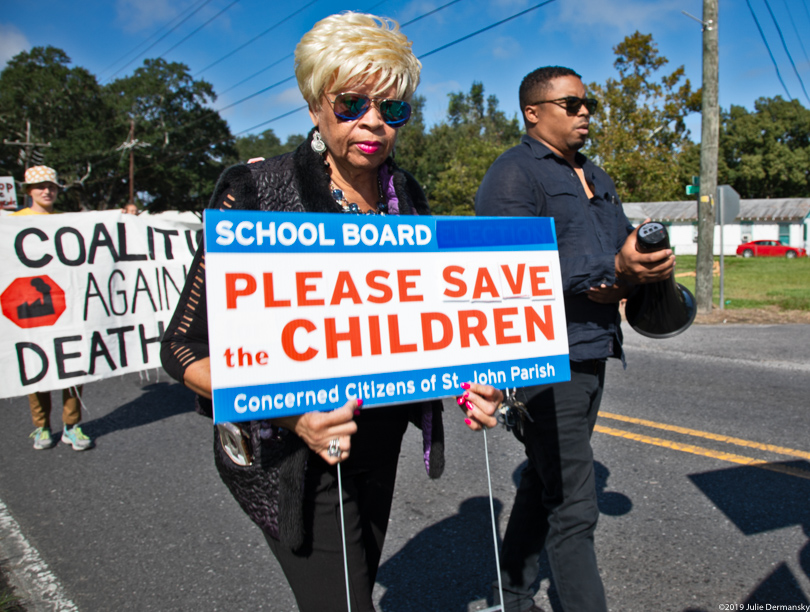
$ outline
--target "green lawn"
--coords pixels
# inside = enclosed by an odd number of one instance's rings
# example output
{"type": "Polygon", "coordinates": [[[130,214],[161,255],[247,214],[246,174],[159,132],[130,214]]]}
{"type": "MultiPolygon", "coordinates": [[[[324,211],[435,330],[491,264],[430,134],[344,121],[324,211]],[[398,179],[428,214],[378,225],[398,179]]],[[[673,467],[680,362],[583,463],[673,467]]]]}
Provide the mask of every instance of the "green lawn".
{"type": "MultiPolygon", "coordinates": [[[[797,310],[810,311],[810,258],[791,259],[771,257],[746,259],[734,256],[725,256],[724,261],[724,293],[727,309],[760,308],[767,306],[776,306],[783,310],[797,310]]],[[[696,256],[678,255],[676,274],[695,270],[696,256]]],[[[683,276],[675,279],[694,293],[695,287],[695,277],[683,276]]],[[[714,275],[713,303],[719,305],[719,275],[714,275]]],[[[719,256],[714,259],[719,262],[719,256]]]]}

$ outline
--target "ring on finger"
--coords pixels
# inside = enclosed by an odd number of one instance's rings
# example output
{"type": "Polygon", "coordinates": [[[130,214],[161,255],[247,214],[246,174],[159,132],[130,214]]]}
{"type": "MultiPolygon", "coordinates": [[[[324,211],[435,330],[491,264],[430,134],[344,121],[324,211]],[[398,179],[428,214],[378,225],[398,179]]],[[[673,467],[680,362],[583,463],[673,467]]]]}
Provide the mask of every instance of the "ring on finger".
{"type": "Polygon", "coordinates": [[[339,438],[335,438],[330,441],[327,451],[328,456],[333,457],[340,457],[341,453],[339,438]]]}

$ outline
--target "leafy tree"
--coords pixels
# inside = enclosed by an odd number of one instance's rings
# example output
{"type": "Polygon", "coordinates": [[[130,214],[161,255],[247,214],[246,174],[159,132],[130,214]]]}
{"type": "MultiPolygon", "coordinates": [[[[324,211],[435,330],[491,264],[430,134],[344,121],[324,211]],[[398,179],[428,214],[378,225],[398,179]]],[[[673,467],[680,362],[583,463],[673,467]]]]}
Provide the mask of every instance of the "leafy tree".
{"type": "Polygon", "coordinates": [[[420,183],[424,186],[430,174],[429,170],[423,168],[426,153],[428,146],[428,136],[425,128],[424,117],[424,110],[425,100],[424,96],[416,95],[411,101],[412,112],[409,122],[403,127],[399,129],[394,153],[394,157],[400,166],[415,176],[420,183]]]}
{"type": "Polygon", "coordinates": [[[413,172],[425,190],[435,214],[472,215],[474,210],[474,196],[489,165],[504,151],[518,142],[521,134],[521,128],[517,118],[508,119],[498,108],[497,96],[484,97],[484,86],[474,81],[469,92],[450,93],[447,120],[434,126],[426,133],[422,116],[423,99],[416,97],[411,123],[401,130],[397,146],[398,161],[406,169],[413,172]]]}
{"type": "Polygon", "coordinates": [[[505,146],[488,140],[472,138],[460,143],[455,155],[451,158],[447,167],[438,175],[432,207],[437,214],[457,215],[462,216],[474,214],[474,203],[475,195],[486,172],[492,164],[510,145],[505,146]]]}
{"type": "Polygon", "coordinates": [[[591,121],[591,140],[584,152],[602,166],[615,182],[620,196],[626,201],[663,201],[684,199],[684,176],[689,172],[681,166],[681,153],[693,147],[684,121],[688,113],[700,111],[701,93],[693,90],[682,66],[656,79],[656,75],[669,61],[660,55],[651,35],[634,32],[613,49],[617,59],[613,62],[619,74],[619,79],[608,79],[604,86],[592,82],[589,86],[590,94],[599,99],[600,104],[591,121]]]}
{"type": "MultiPolygon", "coordinates": [[[[69,187],[56,206],[65,210],[119,207],[129,198],[129,154],[119,146],[128,140],[131,120],[135,122],[135,188],[140,200],[155,212],[167,209],[194,210],[203,208],[227,160],[237,158],[232,136],[224,120],[207,106],[216,98],[208,82],[192,80],[185,65],[150,59],[132,75],[102,88],[93,75],[82,67],[70,67],[70,58],[61,50],[51,47],[38,47],[14,57],[0,75],[0,137],[10,140],[24,140],[27,120],[31,125],[31,139],[36,142],[50,142],[52,146],[35,149],[28,164],[44,163],[55,168],[69,187]]],[[[26,159],[20,159],[19,147],[1,146],[0,151],[0,171],[22,178],[26,159]]]]}
{"type": "Polygon", "coordinates": [[[275,134],[273,129],[267,129],[259,135],[250,135],[237,138],[235,144],[239,161],[244,162],[250,159],[262,157],[267,158],[274,157],[295,149],[299,144],[305,140],[305,136],[298,134],[292,134],[288,136],[286,143],[282,144],[280,140],[275,134]]]}
{"type": "MultiPolygon", "coordinates": [[[[203,80],[193,80],[184,64],[167,62],[161,59],[148,60],[131,76],[116,80],[106,87],[107,98],[116,112],[120,142],[128,137],[130,121],[135,121],[135,138],[145,146],[135,148],[135,189],[150,211],[157,212],[169,209],[180,210],[200,210],[205,207],[226,161],[237,157],[232,136],[226,122],[207,105],[216,99],[212,85],[203,80]]],[[[98,182],[104,185],[106,201],[121,203],[128,199],[128,155],[121,154],[116,170],[98,182]]]]}
{"type": "Polygon", "coordinates": [[[12,175],[21,180],[26,166],[42,164],[54,167],[70,188],[58,201],[58,208],[72,210],[91,205],[84,193],[81,183],[85,182],[104,166],[104,160],[113,141],[110,126],[114,124],[114,113],[106,102],[103,91],[92,74],[80,67],[69,68],[70,59],[62,50],[50,47],[34,47],[30,52],[23,52],[14,57],[0,74],[0,131],[2,138],[14,141],[24,141],[26,136],[26,122],[30,122],[32,142],[51,143],[50,147],[35,148],[29,160],[25,160],[25,150],[16,146],[0,145],[0,173],[12,175]]]}
{"type": "Polygon", "coordinates": [[[434,155],[445,161],[443,169],[438,173],[433,196],[433,207],[439,214],[464,215],[474,215],[474,200],[478,187],[489,167],[501,153],[520,142],[521,126],[516,117],[509,120],[502,111],[498,110],[498,98],[492,94],[484,100],[484,85],[474,81],[469,93],[451,93],[448,111],[448,124],[435,130],[433,137],[434,155]]]}
{"type": "Polygon", "coordinates": [[[780,95],[773,98],[761,98],[756,101],[754,111],[749,111],[742,107],[732,105],[729,111],[723,112],[720,139],[719,171],[720,183],[730,184],[744,198],[769,198],[806,197],[810,191],[810,110],[805,108],[796,100],[785,101],[780,95]]]}

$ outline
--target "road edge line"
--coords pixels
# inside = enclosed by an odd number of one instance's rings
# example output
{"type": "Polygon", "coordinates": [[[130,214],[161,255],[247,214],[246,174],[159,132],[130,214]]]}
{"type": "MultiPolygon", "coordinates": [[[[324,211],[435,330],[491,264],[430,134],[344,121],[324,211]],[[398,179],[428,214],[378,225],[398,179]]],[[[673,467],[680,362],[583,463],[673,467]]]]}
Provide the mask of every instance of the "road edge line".
{"type": "Polygon", "coordinates": [[[0,555],[8,581],[20,598],[20,602],[28,612],[78,612],[78,607],[66,594],[60,581],[51,571],[36,549],[27,540],[17,522],[13,517],[4,502],[0,498],[0,555]]]}

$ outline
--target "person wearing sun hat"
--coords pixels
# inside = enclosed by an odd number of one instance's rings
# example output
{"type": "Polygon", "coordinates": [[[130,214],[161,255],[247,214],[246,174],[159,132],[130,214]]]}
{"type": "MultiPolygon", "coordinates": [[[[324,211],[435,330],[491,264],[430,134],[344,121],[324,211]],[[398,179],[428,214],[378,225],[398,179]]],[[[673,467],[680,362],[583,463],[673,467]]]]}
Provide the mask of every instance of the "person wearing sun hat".
{"type": "MultiPolygon", "coordinates": [[[[26,170],[23,185],[25,191],[32,199],[32,205],[9,215],[14,216],[45,215],[54,213],[54,205],[61,187],[55,170],[46,166],[35,166],[26,170]]],[[[92,441],[81,429],[78,424],[81,419],[81,411],[80,402],[81,386],[62,390],[63,406],[63,426],[62,441],[70,445],[76,450],[86,450],[92,446],[92,441]]],[[[34,441],[34,450],[41,450],[54,447],[55,442],[51,434],[50,417],[52,406],[50,392],[36,392],[28,395],[29,403],[33,422],[36,428],[31,435],[34,441]]]]}
{"type": "Polygon", "coordinates": [[[26,170],[23,185],[24,192],[32,198],[32,206],[11,214],[21,216],[43,214],[51,214],[54,209],[54,205],[61,187],[58,182],[58,177],[55,170],[46,166],[35,166],[26,170]]]}

